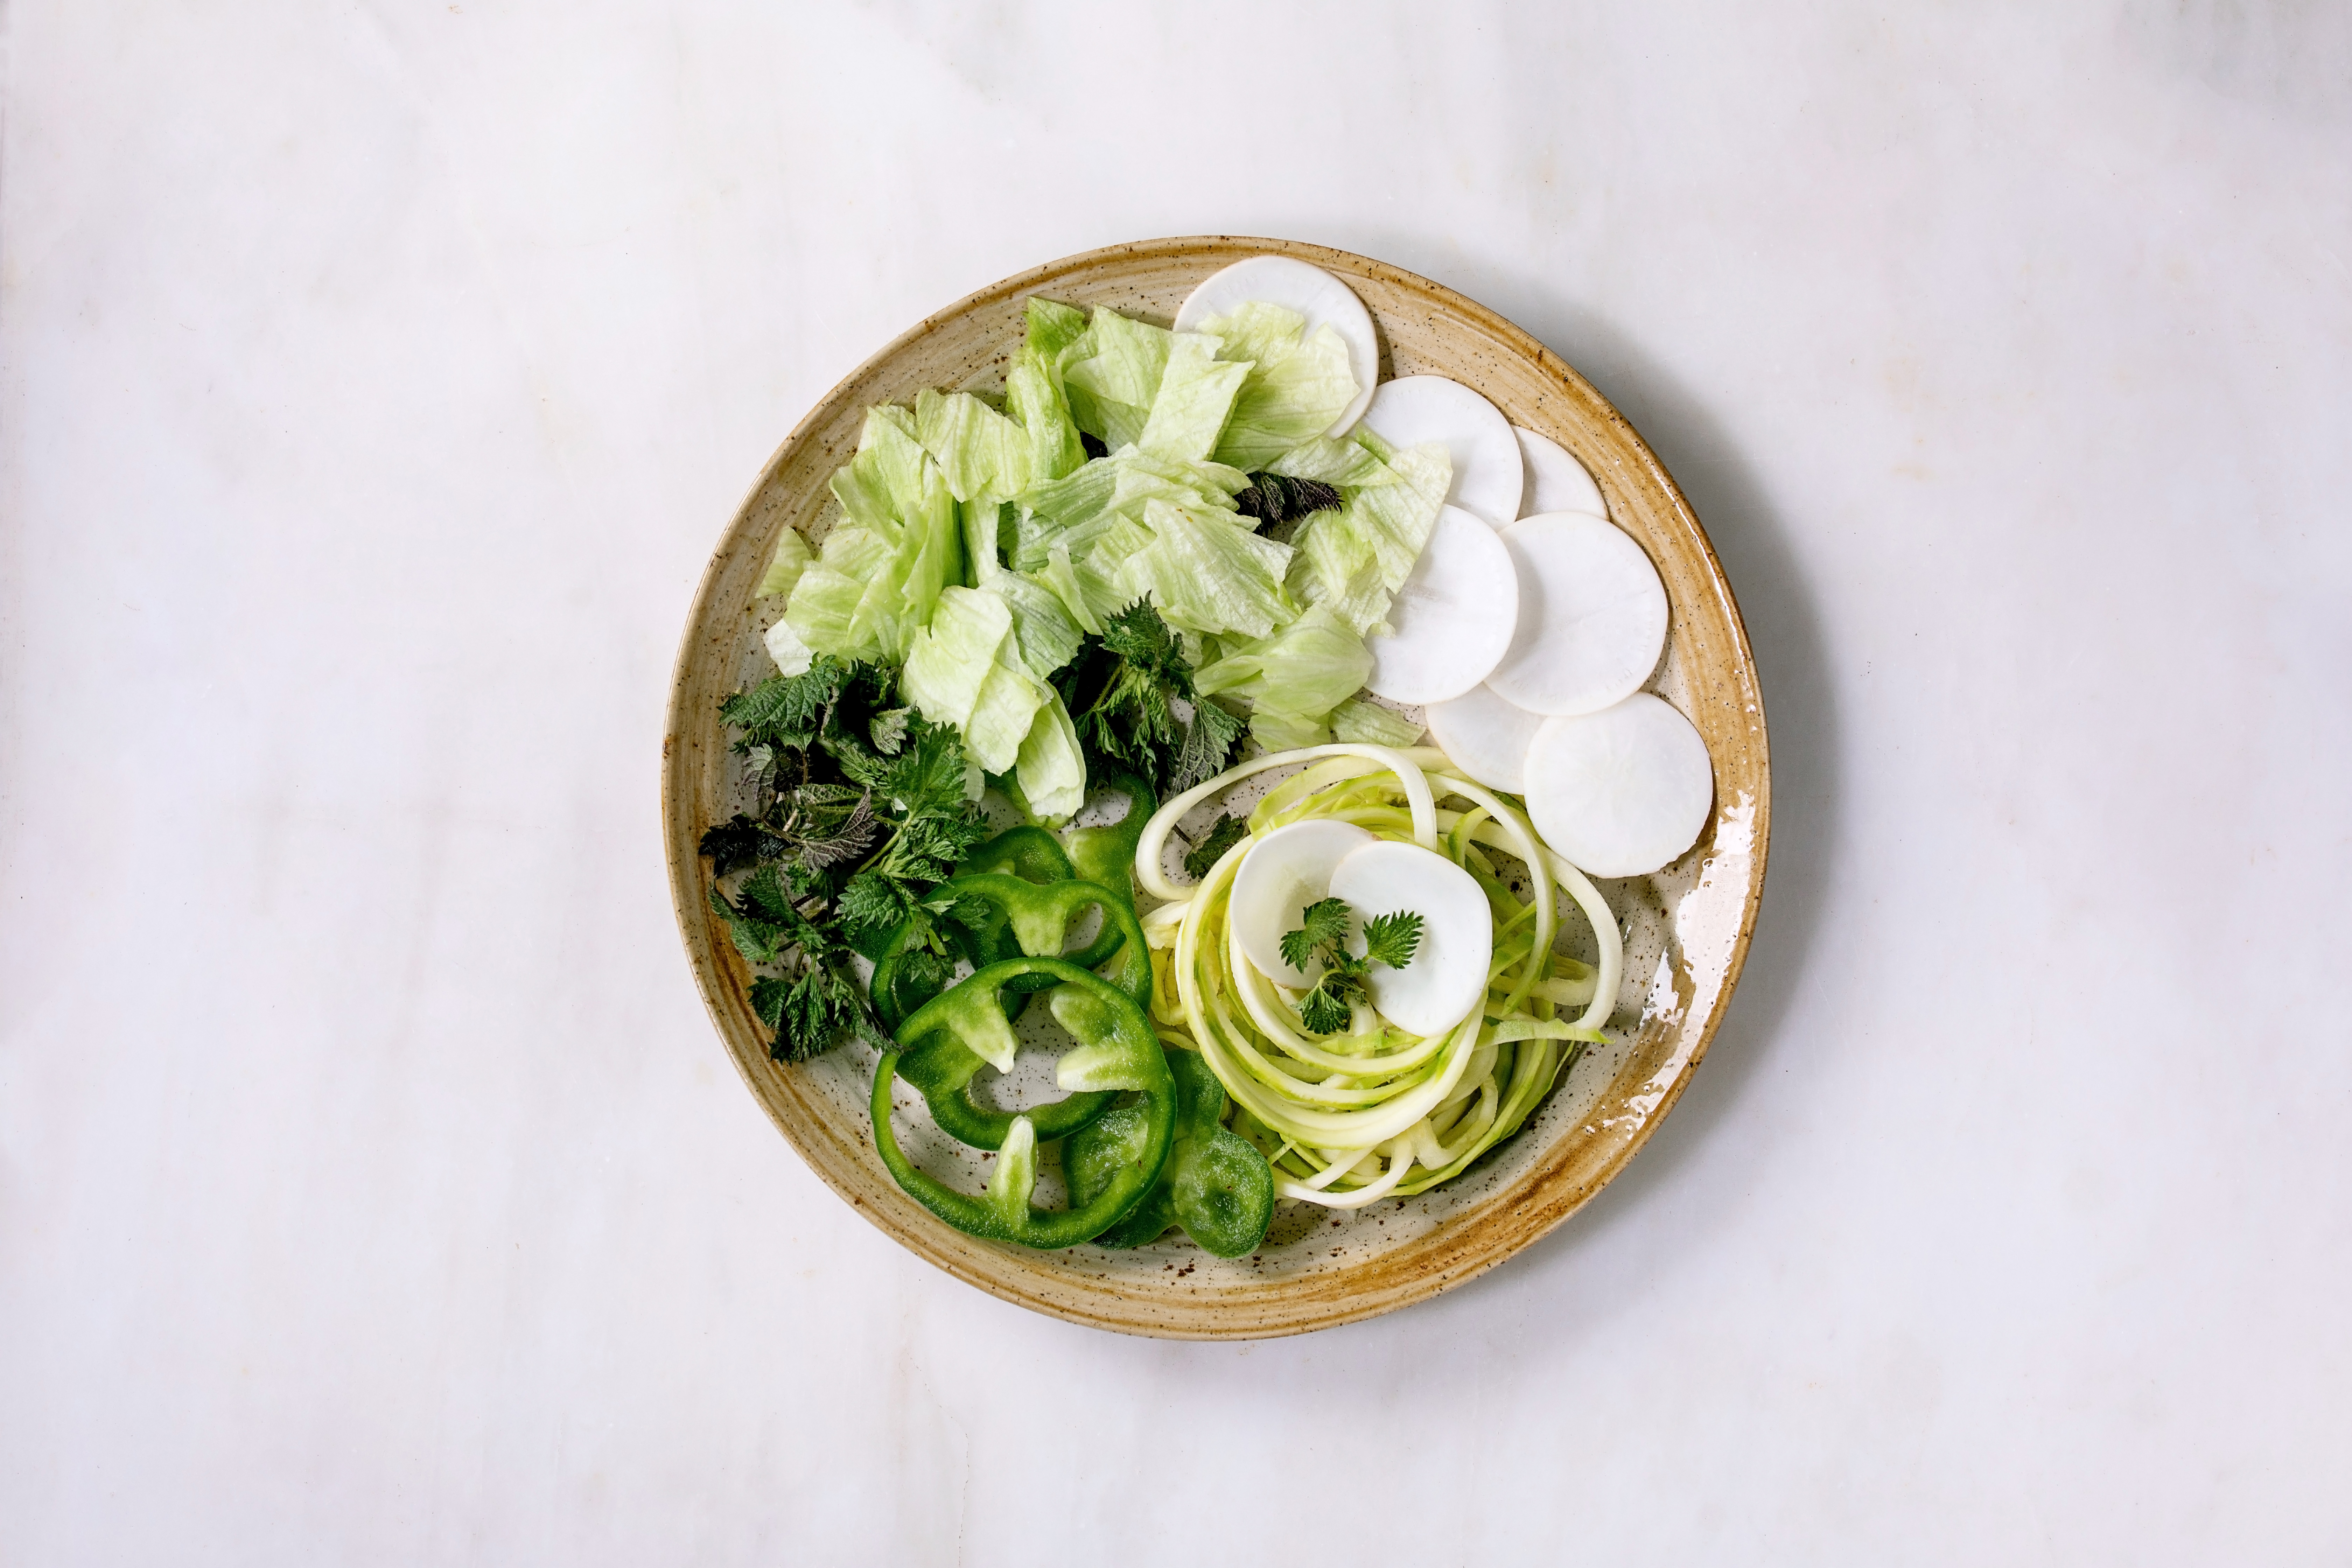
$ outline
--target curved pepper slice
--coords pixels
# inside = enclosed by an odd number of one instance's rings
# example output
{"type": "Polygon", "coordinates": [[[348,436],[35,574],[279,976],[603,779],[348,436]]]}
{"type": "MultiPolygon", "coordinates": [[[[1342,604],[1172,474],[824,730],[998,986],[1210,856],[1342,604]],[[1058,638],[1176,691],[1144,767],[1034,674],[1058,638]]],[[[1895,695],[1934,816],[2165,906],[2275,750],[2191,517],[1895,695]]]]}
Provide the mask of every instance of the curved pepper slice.
{"type": "MultiPolygon", "coordinates": [[[[1147,1245],[1175,1224],[1205,1250],[1223,1258],[1244,1256],[1260,1247],[1271,1220],[1275,1201],[1274,1179],[1267,1160],[1255,1145],[1220,1124],[1227,1095],[1198,1052],[1177,1048],[1166,1054],[1179,1099],[1178,1128],[1166,1164],[1151,1190],[1128,1216],[1094,1237],[1097,1245],[1117,1249],[1147,1245]]],[[[1137,1107],[1118,1107],[1072,1136],[1064,1150],[1064,1170],[1074,1202],[1083,1202],[1108,1186],[1119,1171],[1137,1158],[1149,1139],[1148,1120],[1137,1107]]]]}
{"type": "MultiPolygon", "coordinates": [[[[1075,873],[1070,860],[1054,834],[1035,826],[1016,826],[995,836],[971,851],[956,868],[956,875],[1004,874],[1038,885],[1070,879],[1075,873]]],[[[894,1031],[904,1019],[946,988],[945,983],[908,960],[907,944],[915,926],[911,920],[898,926],[877,956],[869,990],[884,1025],[894,1031]]],[[[981,915],[978,925],[950,920],[943,928],[950,948],[976,969],[1023,954],[1001,908],[992,906],[993,916],[981,915]]],[[[1013,987],[1017,991],[1041,990],[1047,982],[1032,977],[1037,984],[1013,987]]],[[[1026,1003],[1016,1000],[1007,1011],[1017,1019],[1026,1003]]]]}
{"type": "MultiPolygon", "coordinates": [[[[1103,779],[1101,788],[1127,795],[1128,807],[1118,823],[1074,829],[1067,836],[1067,852],[1076,877],[1102,885],[1118,895],[1129,914],[1135,913],[1133,861],[1143,829],[1157,808],[1157,797],[1148,784],[1131,773],[1113,773],[1103,779]]],[[[1139,945],[1122,955],[1111,977],[1133,989],[1139,975],[1146,1006],[1150,1006],[1149,986],[1150,967],[1148,951],[1139,945]]]]}
{"type": "MultiPolygon", "coordinates": [[[[1081,970],[1111,958],[1146,951],[1140,925],[1110,889],[1082,880],[1035,885],[1007,875],[955,878],[943,888],[955,896],[960,911],[982,903],[996,912],[1013,952],[980,973],[1007,972],[997,986],[1013,994],[1060,983],[1055,971],[1006,969],[1007,963],[1026,958],[1055,958],[1081,970]],[[1078,954],[1063,954],[1068,927],[1090,907],[1102,910],[1104,932],[1078,954]]],[[[980,1105],[971,1096],[970,1084],[982,1064],[1010,1071],[1018,1047],[1011,1025],[1011,1012],[991,998],[985,1006],[968,1005],[928,1026],[918,1026],[938,1004],[925,1004],[897,1029],[903,1053],[896,1070],[923,1094],[939,1126],[963,1142],[983,1149],[1001,1149],[1016,1118],[1011,1113],[980,1105]]],[[[1095,1119],[1109,1105],[1112,1095],[1098,1091],[1074,1094],[1027,1112],[1036,1137],[1049,1141],[1065,1136],[1095,1119]]],[[[1138,994],[1125,968],[1106,979],[1142,1008],[1149,1006],[1149,989],[1138,994]]]]}
{"type": "Polygon", "coordinates": [[[1088,1197],[1057,1212],[1033,1207],[1039,1131],[1033,1114],[1011,1117],[998,1161],[984,1194],[960,1193],[914,1166],[891,1132],[891,1084],[902,1063],[900,1051],[885,1052],[877,1066],[870,1103],[877,1151],[896,1181],[936,1216],[967,1235],[1043,1248],[1067,1247],[1093,1237],[1124,1219],[1149,1194],[1165,1164],[1174,1135],[1178,1097],[1160,1040],[1134,997],[1089,971],[1052,957],[1026,957],[986,967],[917,1011],[899,1032],[901,1045],[1005,1026],[998,993],[1013,979],[1044,974],[1056,983],[1047,1000],[1056,1017],[1079,1041],[1059,1059],[1056,1081],[1073,1095],[1139,1093],[1134,1136],[1122,1142],[1118,1162],[1097,1161],[1088,1197]]]}

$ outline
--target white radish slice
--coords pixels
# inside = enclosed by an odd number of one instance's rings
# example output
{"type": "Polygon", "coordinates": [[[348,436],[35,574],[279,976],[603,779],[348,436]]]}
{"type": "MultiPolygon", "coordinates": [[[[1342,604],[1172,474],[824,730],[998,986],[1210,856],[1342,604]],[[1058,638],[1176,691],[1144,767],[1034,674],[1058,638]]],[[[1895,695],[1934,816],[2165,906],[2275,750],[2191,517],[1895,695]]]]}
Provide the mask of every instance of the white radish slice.
{"type": "Polygon", "coordinates": [[[1546,720],[1527,755],[1527,803],[1532,825],[1552,848],[1591,876],[1641,876],[1661,869],[1688,850],[1706,823],[1713,796],[1711,763],[1704,741],[1685,716],[1654,695],[1641,692],[1594,714],[1546,720]]]}
{"type": "Polygon", "coordinates": [[[1573,456],[1548,437],[1524,427],[1513,426],[1525,465],[1525,488],[1519,515],[1523,517],[1552,512],[1575,512],[1607,518],[1606,503],[1590,472],[1573,456]]]}
{"type": "Polygon", "coordinates": [[[1432,737],[1451,762],[1474,781],[1513,795],[1525,794],[1525,763],[1528,751],[1545,717],[1512,704],[1484,684],[1456,698],[1427,706],[1423,715],[1432,737]]]}
{"type": "Polygon", "coordinates": [[[1366,977],[1375,1008],[1396,1027],[1422,1037],[1442,1034],[1460,1023],[1486,994],[1493,945],[1493,915],[1487,898],[1472,875],[1444,856],[1407,842],[1380,841],[1358,849],[1340,861],[1331,875],[1329,894],[1348,903],[1357,923],[1348,945],[1357,954],[1364,952],[1361,924],[1383,914],[1407,910],[1423,916],[1420,942],[1410,963],[1399,970],[1374,963],[1366,977]]]}
{"type": "Polygon", "coordinates": [[[1356,294],[1336,275],[1308,263],[1280,256],[1259,256],[1232,265],[1209,277],[1187,297],[1175,316],[1176,331],[1194,331],[1207,318],[1224,315],[1244,302],[1256,301],[1279,306],[1304,315],[1308,337],[1324,324],[1331,325],[1347,346],[1350,367],[1359,387],[1355,397],[1324,434],[1337,436],[1349,429],[1365,412],[1379,379],[1379,351],[1371,316],[1356,294]]]}
{"type": "Polygon", "coordinates": [[[1298,990],[1312,984],[1312,977],[1285,963],[1279,950],[1282,936],[1301,928],[1304,908],[1327,897],[1334,868],[1349,854],[1377,841],[1372,833],[1353,824],[1332,820],[1309,820],[1277,828],[1251,846],[1235,873],[1229,903],[1231,927],[1251,963],[1278,984],[1298,990]]]}
{"type": "Polygon", "coordinates": [[[1520,707],[1551,717],[1591,713],[1621,700],[1640,688],[1657,664],[1668,628],[1668,601],[1655,568],[1635,541],[1602,518],[1557,512],[1519,520],[1501,531],[1516,568],[1520,599],[1513,644],[1487,680],[1500,696],[1520,707]]]}
{"type": "Polygon", "coordinates": [[[1511,646],[1522,598],[1509,552],[1496,531],[1462,508],[1443,507],[1429,540],[1391,604],[1387,617],[1392,634],[1370,637],[1367,644],[1374,663],[1366,685],[1378,696],[1403,703],[1429,703],[1460,696],[1489,677],[1511,646]]]}
{"type": "Polygon", "coordinates": [[[1475,392],[1446,377],[1423,374],[1382,383],[1362,417],[1367,426],[1399,447],[1433,440],[1445,446],[1454,466],[1447,500],[1497,527],[1518,517],[1526,468],[1510,424],[1496,406],[1475,392]]]}

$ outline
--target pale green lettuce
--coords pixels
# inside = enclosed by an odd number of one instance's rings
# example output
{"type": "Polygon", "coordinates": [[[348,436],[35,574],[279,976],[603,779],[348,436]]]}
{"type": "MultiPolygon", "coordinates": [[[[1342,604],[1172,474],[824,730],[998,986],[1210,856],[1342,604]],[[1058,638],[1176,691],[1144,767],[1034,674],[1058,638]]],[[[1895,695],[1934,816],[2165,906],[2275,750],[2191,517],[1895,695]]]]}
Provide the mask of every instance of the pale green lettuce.
{"type": "Polygon", "coordinates": [[[755,592],[755,596],[761,597],[789,595],[814,558],[805,537],[797,529],[786,528],[779,538],[770,562],[755,592]]]}
{"type": "Polygon", "coordinates": [[[1053,694],[1025,668],[1013,628],[1013,612],[1002,596],[953,585],[943,591],[929,624],[914,636],[900,675],[900,692],[932,722],[955,725],[962,731],[968,757],[987,773],[1002,773],[1013,766],[1034,718],[1053,694]]]}
{"type": "Polygon", "coordinates": [[[1164,369],[1151,402],[1149,417],[1136,443],[1141,452],[1158,458],[1192,460],[1204,459],[1218,448],[1220,435],[1253,366],[1245,361],[1238,363],[1217,358],[1218,340],[1200,332],[1173,333],[1164,369]]]}
{"type": "Polygon", "coordinates": [[[1360,636],[1385,631],[1388,609],[1431,535],[1451,479],[1451,461],[1442,445],[1432,442],[1402,450],[1386,447],[1365,431],[1366,449],[1382,458],[1389,479],[1349,490],[1343,507],[1310,515],[1291,539],[1297,554],[1286,584],[1296,599],[1327,605],[1360,636]]]}
{"type": "Polygon", "coordinates": [[[1195,689],[1204,696],[1226,691],[1250,700],[1260,713],[1272,712],[1318,722],[1362,687],[1373,662],[1360,637],[1325,605],[1316,605],[1268,635],[1249,639],[1221,639],[1221,656],[1195,673],[1195,689]]]}
{"type": "Polygon", "coordinates": [[[1113,450],[1139,442],[1148,423],[1152,404],[1170,357],[1173,333],[1099,307],[1093,313],[1085,335],[1070,343],[1063,354],[1065,388],[1074,418],[1081,430],[1096,436],[1113,450]]]}
{"type": "Polygon", "coordinates": [[[1200,330],[1221,340],[1220,358],[1250,363],[1250,372],[1236,395],[1214,451],[1218,460],[1246,470],[1256,470],[1303,443],[1323,435],[1346,409],[1359,391],[1344,340],[1327,323],[1308,336],[1304,316],[1275,304],[1252,301],[1238,305],[1230,315],[1204,320],[1200,330]]]}
{"type": "Polygon", "coordinates": [[[1393,710],[1360,698],[1351,698],[1334,710],[1328,721],[1333,736],[1338,741],[1405,748],[1416,745],[1426,731],[1424,727],[1412,723],[1393,710]]]}
{"type": "Polygon", "coordinates": [[[1087,779],[1086,767],[1072,719],[1058,695],[1053,695],[1036,714],[1018,751],[1015,766],[1015,783],[1033,817],[1059,820],[1074,815],[1084,803],[1087,779]]]}
{"type": "Polygon", "coordinates": [[[1157,499],[1145,502],[1144,518],[1151,541],[1126,564],[1126,580],[1135,590],[1150,593],[1161,616],[1173,626],[1199,633],[1235,633],[1260,637],[1291,617],[1296,608],[1280,588],[1291,552],[1288,546],[1264,538],[1232,520],[1232,514],[1180,507],[1157,499]]]}

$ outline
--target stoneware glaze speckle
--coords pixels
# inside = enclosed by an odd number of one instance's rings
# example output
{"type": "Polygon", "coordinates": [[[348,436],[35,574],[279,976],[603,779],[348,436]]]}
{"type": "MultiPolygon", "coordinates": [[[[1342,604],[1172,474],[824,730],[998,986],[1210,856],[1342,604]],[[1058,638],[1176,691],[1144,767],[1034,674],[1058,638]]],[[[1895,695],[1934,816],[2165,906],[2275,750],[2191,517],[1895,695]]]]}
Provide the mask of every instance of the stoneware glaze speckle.
{"type": "MultiPolygon", "coordinates": [[[[676,670],[663,755],[663,816],[673,896],[688,953],[717,1028],[743,1079],[794,1148],[832,1187],[890,1236],[953,1275],[1008,1300],[1083,1324],[1171,1338],[1255,1338],[1305,1332],[1407,1306],[1493,1268],[1560,1223],[1619,1172],[1671,1109],[1703,1056],[1738,980],[1761,892],[1769,828],[1769,784],[1763,707],[1738,607],[1703,530],[1666,471],[1623,418],[1568,365],[1507,321],[1444,287],[1370,258],[1292,241],[1197,236],[1108,247],[1053,262],[981,290],[919,322],[836,386],[784,440],[722,538],[694,601],[676,670]],[[1174,1238],[1127,1253],[1087,1247],[1040,1254],[971,1239],[938,1221],[895,1185],[874,1152],[866,1105],[875,1056],[849,1046],[803,1067],[772,1062],[747,996],[751,975],[709,911],[698,835],[729,813],[738,784],[718,705],[745,682],[768,672],[758,637],[778,608],[752,593],[782,528],[823,533],[830,473],[852,453],[868,405],[910,401],[920,389],[998,386],[1033,292],[1084,307],[1106,305],[1164,325],[1196,283],[1234,260],[1265,252],[1295,256],[1339,274],[1366,302],[1381,332],[1382,377],[1435,372],[1475,387],[1516,423],[1551,437],[1591,470],[1615,522],[1643,544],[1663,576],[1673,609],[1666,652],[1647,686],[1691,719],[1707,743],[1716,779],[1712,819],[1691,852],[1656,875],[1600,884],[1626,936],[1626,973],[1607,1046],[1588,1049],[1527,1126],[1484,1163],[1438,1191],[1342,1215],[1286,1203],[1257,1256],[1226,1263],[1174,1238]]],[[[935,1164],[967,1152],[927,1133],[919,1113],[900,1120],[911,1149],[935,1164]]],[[[1590,938],[1571,918],[1564,949],[1590,957],[1590,938]]],[[[986,1167],[965,1167],[975,1190],[986,1167]]]]}

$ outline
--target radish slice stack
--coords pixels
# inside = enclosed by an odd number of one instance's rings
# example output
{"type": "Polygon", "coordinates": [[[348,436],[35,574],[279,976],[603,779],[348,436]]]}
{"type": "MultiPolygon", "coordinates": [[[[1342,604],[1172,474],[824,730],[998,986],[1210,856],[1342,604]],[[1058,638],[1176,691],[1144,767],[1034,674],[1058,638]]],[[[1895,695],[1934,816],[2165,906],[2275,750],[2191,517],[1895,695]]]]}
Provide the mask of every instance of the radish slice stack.
{"type": "Polygon", "coordinates": [[[1273,831],[1249,848],[1234,876],[1230,917],[1233,931],[1252,963],[1277,984],[1296,990],[1313,984],[1313,978],[1284,962],[1279,949],[1283,935],[1301,927],[1304,908],[1328,895],[1335,866],[1352,852],[1378,842],[1370,831],[1344,821],[1319,819],[1296,823],[1273,831]]]}
{"type": "Polygon", "coordinates": [[[1499,695],[1521,707],[1552,717],[1594,712],[1629,696],[1646,680],[1663,650],[1668,620],[1667,600],[1657,573],[1637,542],[1605,520],[1562,512],[1522,519],[1502,531],[1517,570],[1520,603],[1515,640],[1488,681],[1499,695]]]}
{"type": "Polygon", "coordinates": [[[1507,794],[1525,795],[1527,753],[1545,717],[1515,706],[1487,685],[1480,685],[1456,698],[1429,704],[1423,715],[1432,737],[1447,757],[1473,780],[1507,794]]]}
{"type": "Polygon", "coordinates": [[[1397,701],[1423,704],[1463,696],[1489,677],[1510,647],[1522,600],[1511,556],[1500,536],[1478,518],[1457,507],[1444,507],[1430,539],[1390,608],[1391,635],[1368,639],[1374,664],[1367,683],[1373,694],[1397,701]]]}
{"type": "Polygon", "coordinates": [[[1331,325],[1347,345],[1349,365],[1358,384],[1357,395],[1324,434],[1337,437],[1352,427],[1372,399],[1379,376],[1378,346],[1370,314],[1352,290],[1336,276],[1313,265],[1286,257],[1260,256],[1234,264],[1205,279],[1184,300],[1173,320],[1176,331],[1194,331],[1202,320],[1229,313],[1243,303],[1255,301],[1282,307],[1306,317],[1306,332],[1311,336],[1321,325],[1331,325]]]}
{"type": "Polygon", "coordinates": [[[1519,515],[1525,517],[1555,512],[1575,512],[1607,518],[1607,506],[1591,475],[1576,458],[1548,437],[1523,427],[1513,426],[1521,451],[1525,471],[1525,489],[1519,515]]]}
{"type": "Polygon", "coordinates": [[[1517,518],[1525,482],[1525,465],[1510,424],[1494,405],[1469,388],[1441,375],[1414,375],[1380,384],[1362,418],[1365,425],[1389,443],[1402,447],[1433,440],[1445,446],[1454,466],[1448,501],[1496,526],[1517,518]]]}
{"type": "Polygon", "coordinates": [[[1401,969],[1374,964],[1365,978],[1378,1013],[1402,1030],[1422,1037],[1439,1036],[1462,1022],[1486,994],[1493,952],[1493,909],[1475,878],[1449,858],[1412,844],[1382,840],[1360,847],[1337,864],[1329,879],[1330,894],[1347,903],[1358,924],[1347,945],[1360,956],[1364,949],[1360,925],[1382,915],[1408,911],[1423,916],[1420,940],[1411,962],[1401,969]]]}
{"type": "Polygon", "coordinates": [[[1545,721],[1527,754],[1528,815],[1538,831],[1553,848],[1590,874],[1610,878],[1648,874],[1674,861],[1692,846],[1706,821],[1713,795],[1711,763],[1704,741],[1685,717],[1653,694],[1638,693],[1597,713],[1545,721]]]}

